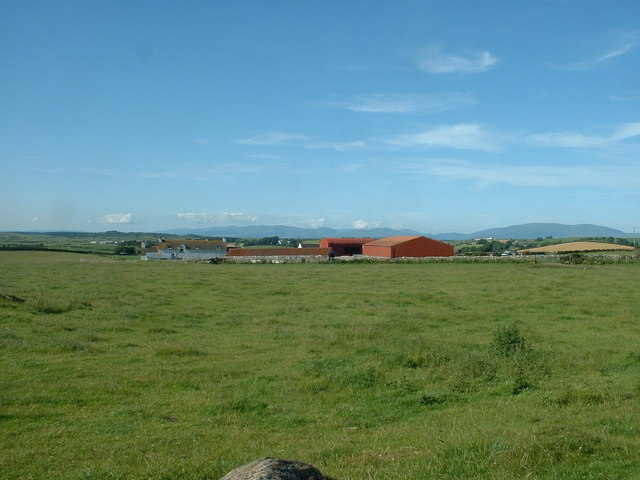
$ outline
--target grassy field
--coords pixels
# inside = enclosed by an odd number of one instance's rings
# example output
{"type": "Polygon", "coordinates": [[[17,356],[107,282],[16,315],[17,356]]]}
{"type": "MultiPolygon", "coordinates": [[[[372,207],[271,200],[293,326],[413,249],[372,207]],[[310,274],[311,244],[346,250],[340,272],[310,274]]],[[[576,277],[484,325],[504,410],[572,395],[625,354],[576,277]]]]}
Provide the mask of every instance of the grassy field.
{"type": "Polygon", "coordinates": [[[640,265],[570,266],[551,264],[372,264],[214,265],[110,260],[104,257],[44,252],[0,252],[0,479],[216,479],[237,466],[263,456],[276,456],[311,463],[338,480],[383,479],[637,479],[640,471],[640,265]]]}

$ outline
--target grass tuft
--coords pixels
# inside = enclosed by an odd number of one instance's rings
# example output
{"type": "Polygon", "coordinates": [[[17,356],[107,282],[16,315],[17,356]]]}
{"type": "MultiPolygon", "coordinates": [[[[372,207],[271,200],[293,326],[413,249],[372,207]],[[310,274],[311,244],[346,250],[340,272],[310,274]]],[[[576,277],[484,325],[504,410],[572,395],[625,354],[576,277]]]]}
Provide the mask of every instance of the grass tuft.
{"type": "Polygon", "coordinates": [[[157,356],[166,357],[191,357],[204,356],[208,354],[203,350],[185,345],[177,345],[175,346],[168,346],[159,348],[156,352],[157,356]]]}
{"type": "Polygon", "coordinates": [[[38,297],[32,305],[33,310],[39,313],[57,315],[79,309],[91,308],[91,304],[89,302],[73,300],[69,301],[63,300],[54,300],[38,297]]]}

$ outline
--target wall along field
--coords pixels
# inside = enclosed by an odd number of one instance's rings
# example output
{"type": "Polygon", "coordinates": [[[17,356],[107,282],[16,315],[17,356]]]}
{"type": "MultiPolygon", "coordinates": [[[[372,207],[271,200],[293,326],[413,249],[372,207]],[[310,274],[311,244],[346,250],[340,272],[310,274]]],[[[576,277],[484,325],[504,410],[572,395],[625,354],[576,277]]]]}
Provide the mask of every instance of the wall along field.
{"type": "Polygon", "coordinates": [[[640,265],[634,264],[588,267],[547,264],[384,264],[204,265],[169,262],[110,261],[102,257],[47,252],[0,252],[0,477],[8,479],[217,479],[234,467],[263,456],[277,456],[311,463],[337,479],[532,479],[637,478],[640,471],[640,265]]]}

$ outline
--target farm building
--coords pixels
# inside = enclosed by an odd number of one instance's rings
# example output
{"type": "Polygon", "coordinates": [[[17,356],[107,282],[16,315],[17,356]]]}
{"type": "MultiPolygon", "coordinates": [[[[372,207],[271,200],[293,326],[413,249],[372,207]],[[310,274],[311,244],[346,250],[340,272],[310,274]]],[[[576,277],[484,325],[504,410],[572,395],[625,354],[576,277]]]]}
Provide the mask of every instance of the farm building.
{"type": "Polygon", "coordinates": [[[319,262],[328,261],[332,256],[330,248],[324,248],[313,247],[309,248],[255,248],[257,249],[243,248],[231,249],[227,252],[226,261],[236,263],[292,263],[319,262]]]}
{"type": "Polygon", "coordinates": [[[363,245],[375,240],[372,238],[322,238],[320,241],[320,247],[333,249],[332,250],[335,257],[344,256],[361,255],[363,252],[363,245]]]}
{"type": "Polygon", "coordinates": [[[567,242],[569,243],[558,244],[522,250],[519,250],[518,253],[523,254],[548,254],[568,253],[581,252],[604,251],[620,251],[625,250],[630,251],[634,250],[634,247],[617,244],[596,242],[567,242]]]}
{"type": "Polygon", "coordinates": [[[417,257],[441,257],[454,255],[454,249],[452,245],[422,236],[393,236],[370,242],[363,245],[363,255],[370,256],[388,258],[417,257]]]}
{"type": "Polygon", "coordinates": [[[227,251],[227,246],[226,242],[220,241],[198,240],[178,240],[174,241],[163,241],[159,245],[143,249],[142,254],[142,260],[207,260],[224,257],[227,251]]]}

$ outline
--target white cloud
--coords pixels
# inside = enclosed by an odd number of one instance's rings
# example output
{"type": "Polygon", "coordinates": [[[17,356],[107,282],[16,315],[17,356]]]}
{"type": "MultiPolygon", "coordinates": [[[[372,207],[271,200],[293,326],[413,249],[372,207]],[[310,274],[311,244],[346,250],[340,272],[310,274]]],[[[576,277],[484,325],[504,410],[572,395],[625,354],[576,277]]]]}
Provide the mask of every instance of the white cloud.
{"type": "Polygon", "coordinates": [[[382,94],[360,95],[342,101],[330,102],[328,105],[346,109],[356,112],[379,113],[410,113],[414,112],[433,113],[464,107],[475,103],[475,99],[471,94],[462,92],[448,92],[446,93],[429,95],[421,94],[382,94]]]}
{"type": "Polygon", "coordinates": [[[640,31],[632,31],[623,34],[614,40],[613,45],[603,53],[590,57],[580,61],[566,64],[552,64],[551,68],[562,70],[586,70],[599,67],[608,63],[609,61],[626,54],[636,47],[640,41],[640,31]]]}
{"type": "Polygon", "coordinates": [[[611,136],[610,138],[615,141],[620,141],[635,137],[640,135],[640,122],[636,122],[623,125],[616,130],[611,136]]]}
{"type": "Polygon", "coordinates": [[[304,219],[302,223],[307,226],[311,228],[318,228],[323,227],[325,226],[327,222],[325,218],[318,218],[314,219],[304,219]]]}
{"type": "Polygon", "coordinates": [[[605,137],[593,136],[587,136],[574,132],[561,132],[559,133],[537,134],[529,135],[529,139],[544,146],[567,148],[597,148],[609,145],[609,143],[605,137]]]}
{"type": "Polygon", "coordinates": [[[311,217],[304,215],[289,213],[282,214],[261,214],[260,217],[264,225],[277,225],[294,226],[306,228],[319,228],[327,225],[327,220],[322,217],[311,217]]]}
{"type": "Polygon", "coordinates": [[[638,189],[636,178],[640,178],[640,166],[567,166],[560,167],[536,165],[524,165],[520,166],[491,164],[475,165],[469,162],[449,160],[429,160],[424,162],[405,165],[405,170],[415,174],[421,174],[455,180],[469,180],[481,187],[486,187],[503,184],[521,187],[554,187],[595,186],[619,189],[638,189]]]}
{"type": "Polygon", "coordinates": [[[277,160],[282,158],[281,156],[277,155],[268,154],[262,153],[254,153],[256,154],[252,154],[246,155],[250,158],[252,158],[260,160],[277,160]]]}
{"type": "Polygon", "coordinates": [[[155,179],[169,179],[190,178],[184,172],[172,171],[156,172],[146,171],[137,175],[142,178],[155,179]]]}
{"type": "Polygon", "coordinates": [[[636,102],[640,101],[640,91],[633,91],[622,94],[612,95],[611,94],[610,98],[615,101],[626,102],[636,102]]]}
{"type": "Polygon", "coordinates": [[[598,64],[617,57],[623,55],[635,47],[637,41],[631,41],[612,50],[594,59],[594,63],[598,64]]]}
{"type": "Polygon", "coordinates": [[[464,56],[446,53],[442,52],[441,46],[432,46],[425,50],[418,60],[418,67],[423,71],[430,73],[479,73],[487,71],[498,63],[498,59],[495,55],[488,51],[483,51],[477,52],[464,56]]]}
{"type": "Polygon", "coordinates": [[[361,150],[369,147],[368,142],[361,140],[354,140],[356,141],[344,142],[340,143],[320,142],[314,142],[304,146],[304,148],[311,150],[324,149],[331,149],[342,152],[361,150]]]}
{"type": "Polygon", "coordinates": [[[640,123],[636,122],[623,125],[617,128],[614,132],[607,136],[587,136],[573,131],[530,135],[526,138],[541,145],[550,147],[571,148],[603,148],[610,147],[618,142],[640,136],[640,123]]]}
{"type": "Polygon", "coordinates": [[[95,223],[112,224],[129,224],[136,223],[134,216],[130,213],[123,214],[121,213],[117,213],[115,214],[107,214],[98,218],[95,223]]]}
{"type": "Polygon", "coordinates": [[[220,212],[218,213],[179,213],[175,216],[180,220],[193,224],[227,226],[234,225],[238,226],[255,225],[259,221],[266,225],[286,225],[313,228],[324,227],[327,223],[326,218],[310,217],[291,214],[249,214],[238,212],[220,212]]]}
{"type": "Polygon", "coordinates": [[[457,149],[475,150],[494,151],[499,149],[495,136],[476,124],[459,124],[455,125],[449,125],[432,128],[419,133],[402,135],[396,137],[387,141],[387,143],[403,147],[447,147],[457,149]]]}
{"type": "Polygon", "coordinates": [[[367,148],[367,142],[360,140],[349,142],[334,144],[330,144],[329,146],[334,149],[341,152],[345,152],[350,151],[359,150],[367,148]]]}
{"type": "Polygon", "coordinates": [[[255,223],[260,217],[253,215],[247,215],[242,213],[226,212],[221,213],[215,213],[211,214],[207,213],[180,213],[176,214],[177,218],[191,223],[208,224],[235,223],[255,223]]]}
{"type": "Polygon", "coordinates": [[[376,221],[372,221],[356,220],[352,222],[353,229],[354,228],[359,229],[376,228],[380,226],[382,222],[376,221]]]}
{"type": "Polygon", "coordinates": [[[101,168],[85,168],[81,170],[83,173],[91,175],[106,176],[110,177],[119,176],[120,174],[119,172],[107,169],[101,168]]]}
{"type": "Polygon", "coordinates": [[[282,132],[271,132],[242,139],[237,139],[236,142],[244,145],[267,146],[275,146],[282,145],[297,144],[302,141],[306,141],[310,138],[305,135],[282,132]]]}

